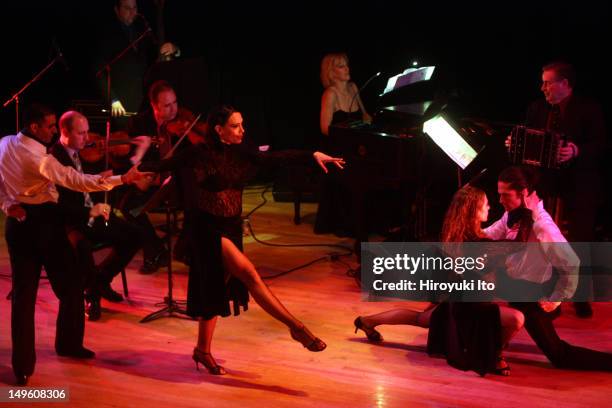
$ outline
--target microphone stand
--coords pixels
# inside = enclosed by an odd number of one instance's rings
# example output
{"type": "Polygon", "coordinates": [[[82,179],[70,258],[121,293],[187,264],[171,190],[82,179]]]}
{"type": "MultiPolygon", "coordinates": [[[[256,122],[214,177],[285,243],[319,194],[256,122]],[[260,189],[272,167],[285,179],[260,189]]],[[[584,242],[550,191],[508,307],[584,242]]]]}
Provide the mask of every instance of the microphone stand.
{"type": "Polygon", "coordinates": [[[16,133],[20,132],[20,126],[19,122],[20,120],[19,111],[20,95],[34,83],[40,79],[53,65],[62,59],[62,55],[58,53],[54,59],[50,62],[38,73],[17,92],[8,100],[2,105],[5,109],[11,102],[15,101],[16,113],[16,133]]]}
{"type": "Polygon", "coordinates": [[[378,77],[381,73],[382,72],[377,72],[368,79],[361,88],[358,89],[358,90],[353,97],[349,106],[349,113],[351,112],[352,108],[353,105],[356,98],[367,86],[374,78],[378,77]]]}
{"type": "MultiPolygon", "coordinates": [[[[165,316],[171,317],[177,314],[187,315],[186,311],[182,306],[186,305],[186,301],[178,301],[173,298],[173,281],[172,277],[173,271],[172,263],[173,257],[173,247],[172,242],[173,224],[170,219],[174,209],[172,206],[170,195],[172,190],[176,185],[171,175],[165,179],[160,188],[145,205],[143,208],[138,210],[138,213],[133,215],[137,216],[141,213],[158,205],[159,202],[163,200],[166,212],[166,223],[167,233],[166,237],[169,254],[169,261],[167,266],[168,278],[168,293],[162,302],[156,304],[156,306],[163,306],[162,308],[149,314],[140,320],[140,323],[146,323],[165,316]]],[[[180,144],[199,120],[202,114],[200,113],[187,128],[179,139],[163,159],[171,157],[180,144]]],[[[174,224],[176,224],[176,215],[174,215],[174,224]]]]}
{"type": "MultiPolygon", "coordinates": [[[[96,72],[96,77],[101,77],[102,73],[106,73],[106,103],[108,107],[108,114],[106,122],[105,149],[105,170],[108,170],[109,166],[109,158],[110,132],[112,111],[111,88],[111,75],[112,65],[122,58],[131,48],[133,48],[147,36],[152,33],[151,27],[147,27],[143,33],[120,52],[101,68],[96,72]]],[[[108,199],[109,195],[108,191],[104,191],[104,203],[108,205],[108,199]]],[[[107,221],[104,225],[108,225],[107,221]]]]}

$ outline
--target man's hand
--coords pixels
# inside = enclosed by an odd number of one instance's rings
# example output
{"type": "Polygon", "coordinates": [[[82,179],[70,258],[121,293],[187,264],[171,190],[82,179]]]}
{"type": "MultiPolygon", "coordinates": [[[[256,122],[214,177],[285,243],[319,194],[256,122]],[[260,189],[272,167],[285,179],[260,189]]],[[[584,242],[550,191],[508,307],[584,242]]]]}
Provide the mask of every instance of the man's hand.
{"type": "Polygon", "coordinates": [[[116,101],[112,103],[111,108],[111,112],[113,117],[123,116],[127,113],[125,109],[120,101],[116,101]]]}
{"type": "Polygon", "coordinates": [[[507,150],[510,150],[512,145],[511,140],[512,140],[512,136],[510,133],[506,138],[504,143],[507,150]]]}
{"type": "Polygon", "coordinates": [[[328,173],[328,168],[327,170],[326,164],[331,162],[339,168],[343,170],[345,162],[343,158],[332,157],[324,153],[318,151],[312,154],[318,164],[323,170],[326,173],[328,173]]]}
{"type": "Polygon", "coordinates": [[[166,42],[160,46],[160,48],[159,52],[161,56],[168,57],[178,57],[178,47],[174,44],[170,42],[166,42]]]}
{"type": "Polygon", "coordinates": [[[107,179],[113,175],[113,170],[111,169],[107,170],[106,170],[99,173],[100,176],[99,183],[104,183],[107,179]]]}
{"type": "Polygon", "coordinates": [[[570,142],[564,147],[560,147],[558,151],[558,153],[557,160],[561,163],[566,162],[578,156],[578,148],[574,143],[570,142]]]}
{"type": "Polygon", "coordinates": [[[23,222],[26,218],[26,212],[22,206],[18,204],[14,204],[9,207],[7,212],[7,216],[12,217],[16,219],[20,222],[23,222]]]}
{"type": "Polygon", "coordinates": [[[110,216],[110,212],[111,208],[110,205],[102,203],[96,203],[90,210],[89,214],[91,218],[95,218],[100,216],[104,217],[104,219],[108,221],[108,220],[110,216]]]}
{"type": "Polygon", "coordinates": [[[134,154],[130,159],[131,163],[135,165],[139,164],[142,159],[149,148],[152,142],[152,138],[150,136],[142,135],[131,138],[130,143],[136,146],[134,154]]]}
{"type": "Polygon", "coordinates": [[[540,306],[545,312],[549,313],[553,311],[558,307],[560,306],[561,302],[540,301],[538,302],[540,306]]]}
{"type": "Polygon", "coordinates": [[[151,181],[154,177],[156,173],[146,172],[140,172],[137,167],[137,165],[135,165],[126,173],[121,176],[121,179],[124,184],[134,184],[140,180],[144,180],[151,181]]]}

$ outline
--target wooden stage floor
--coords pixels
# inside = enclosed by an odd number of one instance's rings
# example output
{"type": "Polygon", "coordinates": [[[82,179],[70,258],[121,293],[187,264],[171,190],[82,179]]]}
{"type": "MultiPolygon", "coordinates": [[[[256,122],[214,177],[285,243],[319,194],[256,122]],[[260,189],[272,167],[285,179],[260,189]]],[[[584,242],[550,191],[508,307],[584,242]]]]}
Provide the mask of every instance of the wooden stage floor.
{"type": "MultiPolygon", "coordinates": [[[[365,342],[363,333],[354,334],[352,322],[357,315],[368,314],[399,306],[421,309],[426,304],[413,302],[364,303],[354,279],[346,275],[347,267],[357,265],[352,258],[341,258],[341,262],[327,260],[267,282],[287,307],[329,345],[323,353],[309,352],[290,338],[288,330],[268,316],[252,301],[246,314],[219,320],[213,348],[215,357],[230,373],[220,378],[196,371],[191,356],[197,333],[196,322],[183,318],[165,317],[143,325],[139,320],[156,309],[155,303],[162,300],[168,290],[165,268],[152,275],[140,275],[137,270],[142,259],[139,253],[127,270],[130,293],[129,300],[116,304],[103,301],[103,317],[99,322],[86,322],[85,345],[98,353],[94,360],[84,362],[58,357],[53,348],[57,302],[46,279],[40,282],[36,318],[37,366],[29,385],[33,387],[69,387],[71,407],[345,407],[455,406],[468,407],[510,406],[539,407],[608,407],[612,378],[609,373],[560,370],[554,369],[523,330],[516,338],[506,354],[513,371],[509,378],[491,375],[482,378],[472,372],[462,372],[448,366],[444,360],[429,358],[425,352],[426,329],[405,326],[381,327],[386,340],[381,346],[365,342]]],[[[303,204],[304,223],[298,227],[292,224],[292,204],[270,202],[252,216],[252,224],[259,239],[274,243],[329,243],[350,245],[351,241],[328,235],[313,235],[312,230],[316,204],[303,204]]],[[[584,320],[576,318],[570,305],[563,305],[563,315],[555,322],[563,339],[576,344],[612,352],[612,304],[594,304],[594,318],[584,320]]],[[[275,274],[335,251],[331,248],[276,248],[263,246],[247,236],[244,249],[263,275],[275,274]]],[[[3,298],[10,289],[10,279],[4,277],[0,282],[0,387],[12,386],[14,380],[10,364],[10,302],[3,298]]],[[[175,262],[175,297],[184,300],[187,282],[186,266],[175,262]]],[[[0,274],[11,276],[5,242],[1,239],[0,274]]],[[[245,213],[259,202],[259,195],[252,189],[245,194],[245,213]]],[[[118,277],[113,284],[116,291],[121,289],[118,277]]]]}

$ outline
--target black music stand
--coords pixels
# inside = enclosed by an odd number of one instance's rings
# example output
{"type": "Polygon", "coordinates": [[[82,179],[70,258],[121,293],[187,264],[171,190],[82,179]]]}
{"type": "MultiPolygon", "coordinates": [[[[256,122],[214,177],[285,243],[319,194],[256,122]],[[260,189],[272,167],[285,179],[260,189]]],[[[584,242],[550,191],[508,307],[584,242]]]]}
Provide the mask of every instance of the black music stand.
{"type": "MultiPolygon", "coordinates": [[[[100,77],[104,74],[106,74],[106,95],[105,95],[107,110],[107,115],[105,131],[105,140],[106,146],[110,146],[110,142],[112,109],[111,86],[111,76],[112,66],[133,48],[145,38],[152,33],[151,27],[147,27],[144,32],[121,51],[97,71],[96,77],[100,77]]],[[[104,168],[108,170],[110,160],[109,149],[105,149],[105,163],[104,168]]],[[[104,203],[108,203],[108,191],[104,191],[104,203]]]]}
{"type": "Polygon", "coordinates": [[[186,310],[181,307],[186,305],[186,301],[174,301],[173,294],[172,265],[173,256],[172,235],[172,224],[171,217],[176,208],[172,203],[172,192],[176,186],[172,176],[168,176],[163,182],[159,189],[149,200],[143,207],[131,212],[132,216],[137,216],[144,211],[150,210],[154,208],[164,207],[166,214],[166,221],[167,229],[166,236],[169,254],[169,259],[167,267],[168,273],[168,295],[164,298],[163,302],[158,303],[154,306],[165,306],[160,309],[151,313],[139,321],[143,324],[165,316],[172,317],[178,314],[186,315],[186,310]]]}

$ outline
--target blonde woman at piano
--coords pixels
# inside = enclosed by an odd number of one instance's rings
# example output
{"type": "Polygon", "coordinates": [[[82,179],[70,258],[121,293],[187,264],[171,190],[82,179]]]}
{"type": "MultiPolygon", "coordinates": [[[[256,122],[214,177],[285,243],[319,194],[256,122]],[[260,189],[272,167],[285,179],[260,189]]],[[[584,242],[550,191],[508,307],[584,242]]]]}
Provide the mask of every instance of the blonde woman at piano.
{"type": "Polygon", "coordinates": [[[321,69],[320,76],[322,84],[325,89],[322,95],[320,117],[320,124],[321,132],[328,137],[329,133],[329,127],[331,124],[352,122],[356,121],[371,122],[371,117],[366,111],[358,92],[358,88],[355,83],[351,81],[347,55],[344,53],[331,53],[324,56],[321,63],[321,69]]]}

